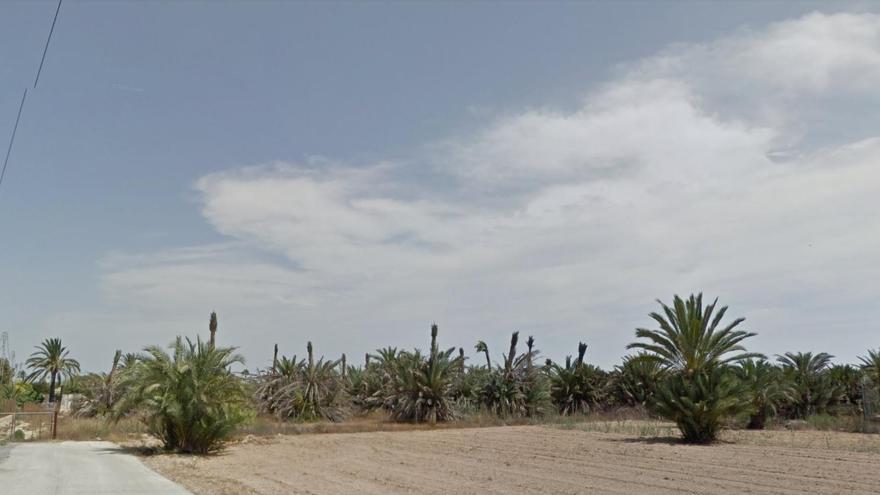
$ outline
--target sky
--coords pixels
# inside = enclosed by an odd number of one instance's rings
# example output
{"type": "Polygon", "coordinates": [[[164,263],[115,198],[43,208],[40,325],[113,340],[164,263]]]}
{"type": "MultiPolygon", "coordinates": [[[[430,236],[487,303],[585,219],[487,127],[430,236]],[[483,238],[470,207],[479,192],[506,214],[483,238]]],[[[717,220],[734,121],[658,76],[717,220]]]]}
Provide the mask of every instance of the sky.
{"type": "Polygon", "coordinates": [[[210,311],[219,313],[219,342],[238,347],[251,370],[269,365],[273,343],[285,354],[302,354],[309,339],[319,354],[358,356],[383,346],[426,347],[432,322],[439,324],[441,345],[460,346],[473,357],[476,340],[485,340],[495,356],[505,351],[511,331],[534,336],[543,355],[561,360],[584,340],[589,361],[609,369],[619,362],[638,327],[649,327],[659,300],[701,292],[747,319],[742,328],[759,333],[747,346],[770,356],[789,351],[827,351],[846,363],[880,345],[880,91],[880,7],[864,2],[293,3],[103,2],[64,0],[38,86],[32,88],[56,2],[0,2],[0,140],[6,148],[24,87],[30,88],[0,197],[0,325],[21,361],[45,338],[60,337],[88,371],[108,369],[115,349],[131,352],[181,336],[206,335],[210,311]]]}

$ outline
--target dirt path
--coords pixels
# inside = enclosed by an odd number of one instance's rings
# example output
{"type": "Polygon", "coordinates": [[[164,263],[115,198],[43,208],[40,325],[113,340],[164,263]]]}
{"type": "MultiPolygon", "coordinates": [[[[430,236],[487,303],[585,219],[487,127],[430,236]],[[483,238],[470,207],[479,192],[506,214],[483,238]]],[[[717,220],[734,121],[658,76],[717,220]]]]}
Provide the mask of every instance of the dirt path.
{"type": "MultiPolygon", "coordinates": [[[[733,443],[703,447],[646,440],[631,436],[536,426],[453,430],[285,436],[267,442],[236,445],[217,457],[199,458],[165,455],[146,458],[145,463],[198,494],[251,494],[302,493],[316,494],[459,493],[499,494],[506,493],[775,493],[787,494],[816,493],[880,493],[880,440],[871,436],[871,452],[851,451],[864,449],[862,443],[852,450],[814,446],[813,432],[796,432],[805,442],[792,442],[790,433],[762,434],[753,445],[746,436],[733,443]]],[[[853,442],[864,442],[864,436],[853,436],[853,442]]]]}

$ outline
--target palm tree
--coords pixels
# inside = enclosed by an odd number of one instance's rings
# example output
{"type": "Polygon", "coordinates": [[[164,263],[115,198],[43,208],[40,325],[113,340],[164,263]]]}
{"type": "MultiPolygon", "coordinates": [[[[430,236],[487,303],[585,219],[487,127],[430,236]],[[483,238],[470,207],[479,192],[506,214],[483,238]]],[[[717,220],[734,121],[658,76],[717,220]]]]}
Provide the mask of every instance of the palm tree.
{"type": "Polygon", "coordinates": [[[139,361],[140,357],[135,353],[125,353],[121,358],[119,366],[121,370],[131,370],[136,366],[139,361]]]}
{"type": "Polygon", "coordinates": [[[664,314],[651,313],[650,317],[659,325],[659,330],[637,329],[636,336],[649,342],[636,342],[627,346],[647,352],[642,359],[657,361],[668,375],[658,387],[649,405],[657,414],[676,422],[686,442],[707,443],[715,439],[723,417],[743,412],[749,405],[742,395],[742,384],[729,373],[729,364],[746,359],[764,356],[746,351],[741,342],[756,334],[735,328],[745,320],[741,317],[721,327],[721,322],[727,310],[726,306],[715,311],[717,299],[704,308],[701,294],[690,296],[686,301],[675,295],[672,308],[659,301],[664,314]]]}
{"type": "Polygon", "coordinates": [[[476,345],[476,351],[485,353],[487,361],[487,375],[480,392],[480,401],[486,409],[500,416],[540,416],[551,405],[549,383],[542,369],[534,368],[531,363],[540,353],[534,349],[534,339],[527,340],[528,352],[517,356],[519,332],[512,332],[509,351],[503,355],[503,366],[498,364],[492,369],[487,345],[481,341],[476,345]]]}
{"type": "Polygon", "coordinates": [[[880,349],[876,350],[868,350],[868,355],[863,357],[858,357],[862,362],[862,370],[876,386],[880,387],[880,349]]]}
{"type": "Polygon", "coordinates": [[[570,357],[566,359],[565,367],[549,361],[547,371],[550,384],[550,396],[559,414],[564,416],[587,413],[600,402],[601,389],[605,378],[601,370],[584,362],[584,355],[588,345],[583,342],[579,343],[577,361],[572,365],[570,357]]]}
{"type": "Polygon", "coordinates": [[[386,385],[384,392],[383,406],[391,412],[391,417],[397,421],[428,422],[433,423],[455,419],[455,411],[453,407],[453,388],[456,377],[461,367],[458,357],[453,358],[454,346],[442,351],[437,343],[438,328],[435,323],[431,328],[431,345],[429,353],[424,357],[418,349],[412,352],[400,351],[390,363],[389,374],[390,380],[386,385]]]}
{"type": "Polygon", "coordinates": [[[658,384],[664,380],[664,370],[657,360],[646,354],[641,353],[637,355],[624,356],[622,365],[617,366],[613,373],[614,385],[614,392],[619,403],[632,406],[644,406],[648,404],[654,395],[658,384]]]}
{"type": "Polygon", "coordinates": [[[117,420],[129,413],[138,412],[150,432],[162,441],[166,449],[175,449],[190,453],[206,453],[220,448],[224,440],[250,417],[248,394],[243,382],[230,371],[230,365],[244,363],[243,358],[235,353],[235,348],[216,347],[197,338],[195,342],[178,337],[170,347],[171,354],[157,346],[148,347],[132,370],[123,375],[125,394],[114,406],[113,415],[117,420]]]}
{"type": "Polygon", "coordinates": [[[650,313],[650,317],[656,321],[660,330],[636,329],[636,337],[651,341],[628,344],[627,349],[641,349],[659,361],[665,368],[691,374],[709,367],[727,364],[745,359],[764,357],[759,354],[746,352],[740,342],[757,334],[734,329],[746,319],[738,318],[721,328],[719,326],[728,308],[724,306],[715,312],[717,299],[704,308],[702,301],[702,294],[695,296],[691,295],[687,301],[675,295],[673,307],[666,306],[662,301],[656,301],[662,306],[664,315],[654,312],[650,313]]]}
{"type": "Polygon", "coordinates": [[[787,376],[793,381],[797,394],[794,406],[794,415],[802,419],[821,411],[841,392],[830,380],[828,374],[833,356],[823,352],[815,354],[811,352],[789,352],[782,355],[777,355],[777,360],[783,367],[787,376]]]}
{"type": "Polygon", "coordinates": [[[793,400],[795,391],[790,381],[785,378],[781,369],[762,359],[758,360],[749,359],[740,363],[739,367],[734,369],[741,382],[747,387],[752,409],[747,426],[748,429],[763,429],[767,419],[775,415],[780,406],[793,400]]]}
{"type": "Polygon", "coordinates": [[[862,370],[849,364],[838,364],[830,367],[828,371],[828,376],[833,385],[838,389],[839,395],[835,398],[836,405],[851,408],[854,412],[858,409],[860,411],[858,407],[862,399],[862,383],[863,375],[862,370]]]}
{"type": "Polygon", "coordinates": [[[69,351],[62,344],[61,340],[57,338],[46,339],[26,361],[26,365],[33,370],[27,377],[26,381],[43,381],[48,375],[50,379],[49,402],[55,402],[55,391],[56,383],[60,383],[61,378],[69,378],[80,371],[80,364],[75,360],[68,357],[69,351]]]}

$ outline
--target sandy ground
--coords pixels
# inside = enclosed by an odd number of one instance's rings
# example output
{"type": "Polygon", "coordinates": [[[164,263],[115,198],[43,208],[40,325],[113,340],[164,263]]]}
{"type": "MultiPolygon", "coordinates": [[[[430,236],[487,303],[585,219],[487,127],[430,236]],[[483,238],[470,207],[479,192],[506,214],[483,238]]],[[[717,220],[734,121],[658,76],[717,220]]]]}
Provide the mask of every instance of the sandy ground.
{"type": "Polygon", "coordinates": [[[303,435],[279,437],[235,445],[219,455],[210,457],[159,455],[144,459],[147,465],[198,494],[226,494],[461,493],[752,493],[880,493],[880,439],[876,436],[813,432],[785,432],[759,433],[753,437],[738,431],[735,439],[711,446],[685,446],[666,439],[651,439],[630,435],[541,426],[524,426],[452,430],[303,435]]]}

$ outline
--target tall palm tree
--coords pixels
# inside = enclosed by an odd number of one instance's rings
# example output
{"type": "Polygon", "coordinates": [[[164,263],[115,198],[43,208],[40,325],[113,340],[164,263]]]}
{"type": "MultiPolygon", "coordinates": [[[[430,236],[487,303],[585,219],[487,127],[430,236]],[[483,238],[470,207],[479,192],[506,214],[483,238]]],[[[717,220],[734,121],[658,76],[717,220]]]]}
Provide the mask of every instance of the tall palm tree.
{"type": "Polygon", "coordinates": [[[71,377],[80,371],[80,364],[75,360],[68,357],[69,351],[62,344],[61,340],[57,338],[46,339],[26,361],[26,365],[33,370],[27,377],[26,381],[43,381],[48,375],[50,379],[49,402],[55,402],[55,391],[56,383],[60,383],[60,378],[71,377]]]}
{"type": "Polygon", "coordinates": [[[734,329],[746,319],[738,318],[721,328],[721,322],[728,308],[724,306],[715,312],[717,299],[704,308],[702,301],[702,294],[690,296],[686,301],[675,295],[672,308],[658,300],[664,314],[653,312],[649,315],[659,325],[659,329],[653,330],[638,328],[635,335],[650,342],[636,342],[628,345],[627,349],[639,349],[647,352],[667,369],[684,372],[687,376],[715,365],[722,365],[750,358],[761,358],[760,354],[746,352],[740,342],[757,334],[734,329]]]}

